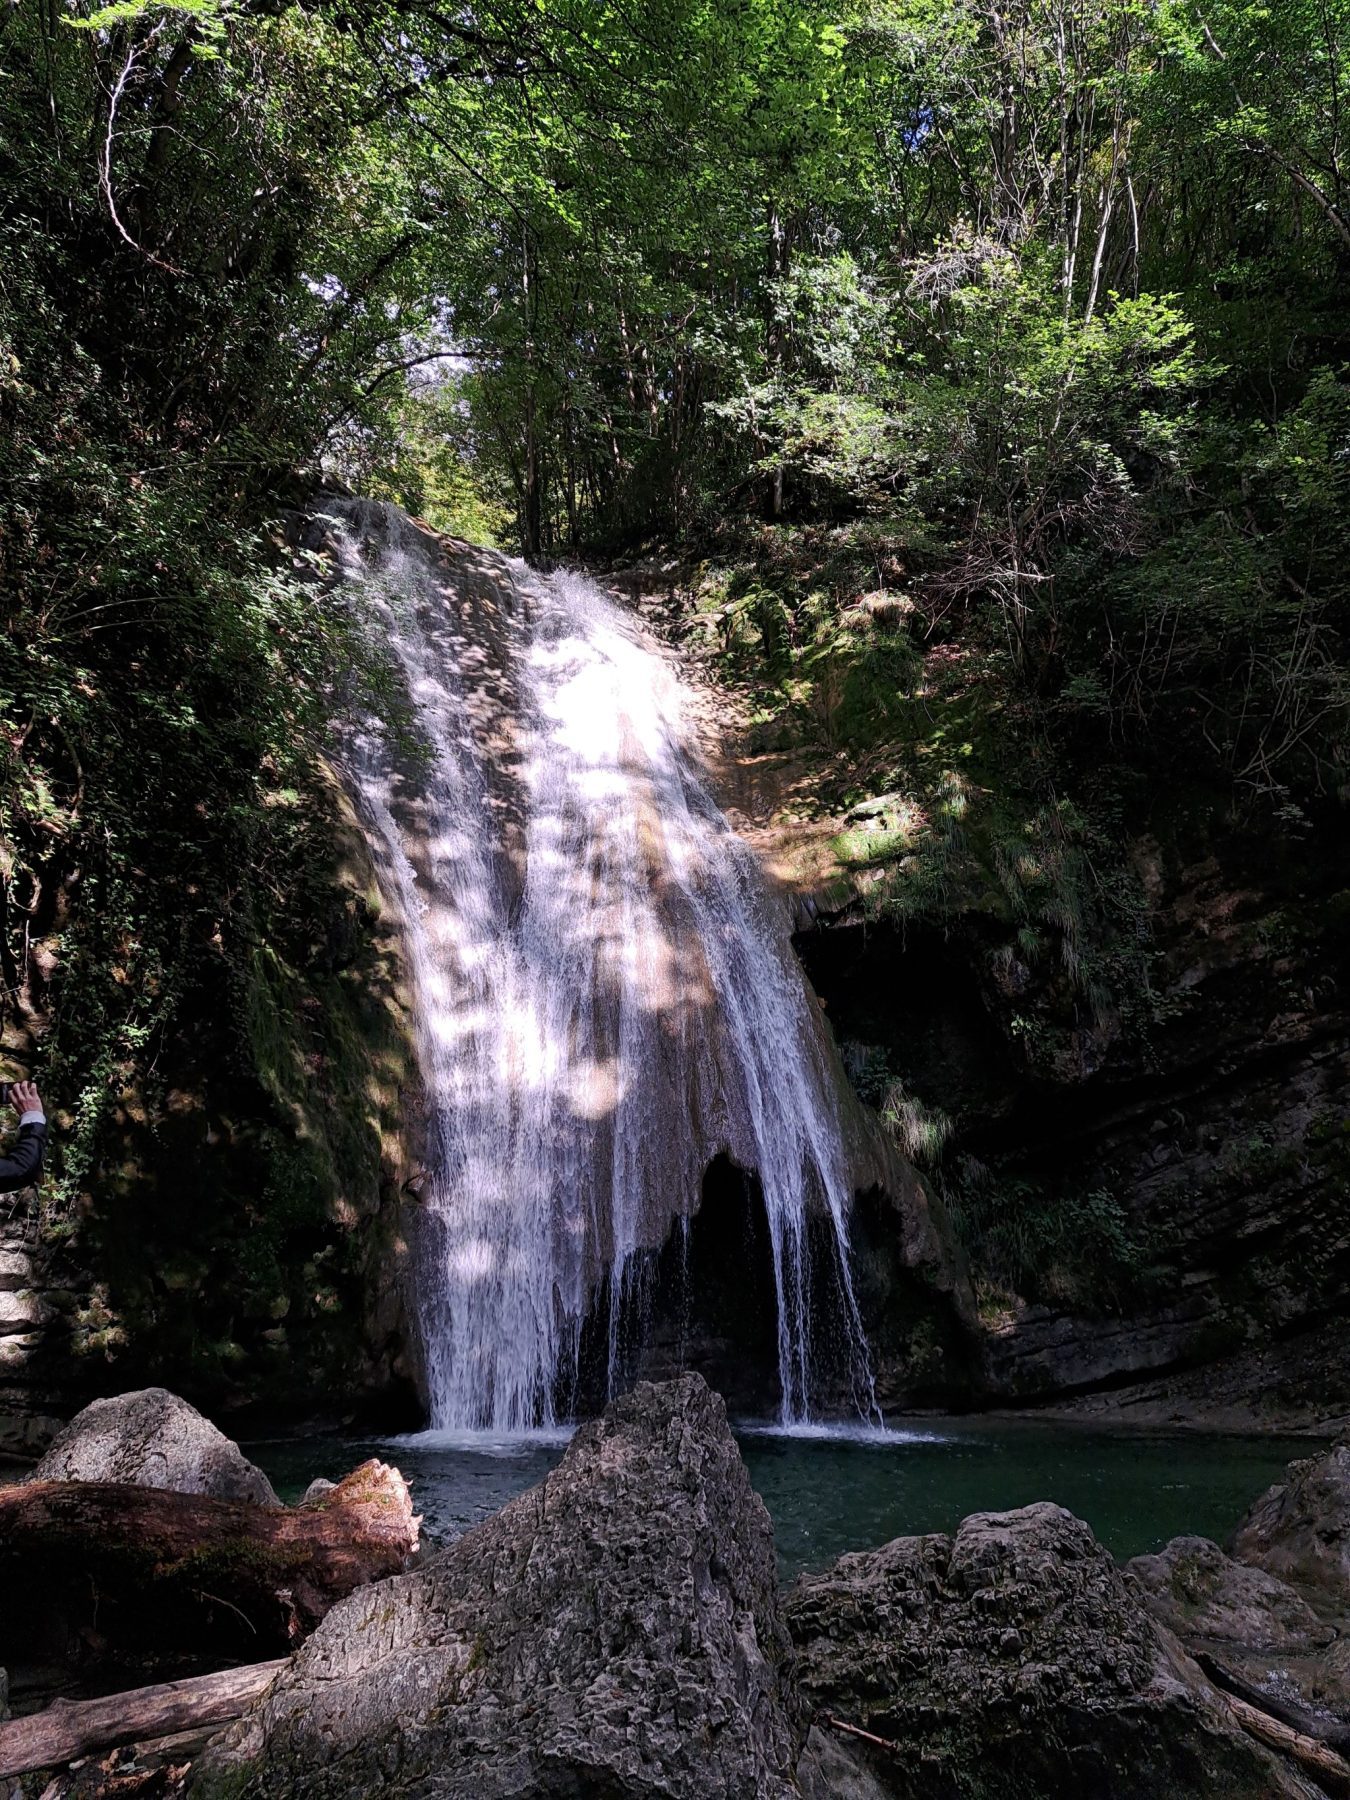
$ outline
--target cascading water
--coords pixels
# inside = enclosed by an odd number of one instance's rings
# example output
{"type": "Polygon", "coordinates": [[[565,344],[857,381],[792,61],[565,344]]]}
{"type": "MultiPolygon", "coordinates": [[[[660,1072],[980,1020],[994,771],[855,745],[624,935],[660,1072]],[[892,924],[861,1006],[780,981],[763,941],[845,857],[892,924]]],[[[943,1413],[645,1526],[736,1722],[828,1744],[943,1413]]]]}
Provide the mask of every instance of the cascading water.
{"type": "Polygon", "coordinates": [[[390,650],[410,705],[411,734],[392,732],[371,715],[343,729],[348,778],[366,819],[386,892],[402,917],[429,1113],[426,1215],[417,1280],[433,1428],[515,1433],[552,1423],[590,1311],[607,1306],[611,1387],[618,1377],[620,1318],[636,1281],[674,1225],[698,1209],[703,1173],[720,1152],[759,1176],[772,1250],[782,1422],[799,1422],[811,1413],[816,1339],[808,1218],[827,1220],[837,1334],[846,1341],[854,1403],[866,1418],[877,1410],[847,1259],[851,1182],[832,1050],[791,948],[786,914],[700,781],[682,716],[683,691],[669,663],[634,618],[577,575],[542,576],[484,551],[452,571],[435,540],[393,507],[333,500],[322,508],[345,575],[390,650]]]}

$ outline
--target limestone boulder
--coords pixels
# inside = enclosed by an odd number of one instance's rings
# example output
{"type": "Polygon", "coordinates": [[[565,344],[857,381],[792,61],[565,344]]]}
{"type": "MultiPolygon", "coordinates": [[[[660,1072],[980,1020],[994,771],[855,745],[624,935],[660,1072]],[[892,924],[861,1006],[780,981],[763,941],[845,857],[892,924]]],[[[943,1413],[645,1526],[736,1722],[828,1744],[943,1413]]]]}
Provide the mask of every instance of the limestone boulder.
{"type": "Polygon", "coordinates": [[[1291,1463],[1282,1482],[1271,1487],[1253,1506],[1235,1531],[1230,1549],[1237,1560],[1258,1567],[1299,1588],[1316,1609],[1334,1615],[1350,1611],[1350,1445],[1340,1445],[1324,1455],[1291,1463]]]}
{"type": "Polygon", "coordinates": [[[1350,1651],[1343,1619],[1333,1623],[1325,1606],[1310,1605],[1308,1596],[1261,1568],[1237,1562],[1207,1539],[1184,1537],[1173,1540],[1159,1554],[1136,1558],[1126,1567],[1140,1587],[1144,1605],[1226,1689],[1248,1699],[1304,1735],[1322,1740],[1343,1753],[1350,1747],[1350,1651]]]}
{"type": "Polygon", "coordinates": [[[814,1726],[803,1762],[803,1791],[881,1793],[902,1800],[1127,1800],[1268,1800],[1315,1791],[1235,1726],[1227,1703],[1137,1601],[1136,1591],[1086,1525],[1056,1505],[1038,1504],[1014,1512],[972,1515],[954,1534],[903,1538],[875,1551],[844,1556],[828,1572],[800,1579],[785,1600],[798,1658],[798,1682],[814,1726]],[[825,1740],[830,1764],[821,1774],[825,1740]]]}
{"type": "Polygon", "coordinates": [[[281,1505],[266,1475],[246,1458],[239,1448],[191,1405],[164,1388],[149,1388],[90,1403],[60,1431],[32,1472],[31,1480],[107,1482],[157,1488],[273,1507],[281,1505]]]}
{"type": "Polygon", "coordinates": [[[792,1652],[777,1593],[771,1523],[745,1472],[720,1399],[695,1375],[662,1384],[642,1384],[578,1431],[560,1465],[543,1481],[414,1572],[363,1590],[333,1610],[264,1699],[212,1747],[194,1772],[192,1795],[327,1800],[374,1796],[475,1800],[592,1796],[596,1800],[769,1800],[793,1794],[799,1737],[791,1685],[792,1652]]]}
{"type": "Polygon", "coordinates": [[[1185,1641],[1240,1647],[1262,1653],[1303,1654],[1324,1649],[1337,1636],[1297,1591],[1267,1571],[1235,1561],[1208,1539],[1182,1536],[1171,1541],[1160,1553],[1135,1558],[1125,1566],[1139,1584],[1148,1611],[1185,1641]]]}

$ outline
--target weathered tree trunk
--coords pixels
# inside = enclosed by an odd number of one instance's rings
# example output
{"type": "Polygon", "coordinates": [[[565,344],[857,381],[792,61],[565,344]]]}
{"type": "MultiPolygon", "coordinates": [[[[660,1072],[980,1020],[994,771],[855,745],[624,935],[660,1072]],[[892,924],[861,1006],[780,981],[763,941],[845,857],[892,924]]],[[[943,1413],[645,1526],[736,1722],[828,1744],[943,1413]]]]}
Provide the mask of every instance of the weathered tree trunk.
{"type": "Polygon", "coordinates": [[[239,1717],[267,1688],[287,1663],[284,1658],[197,1677],[138,1689],[83,1702],[58,1701],[43,1712],[0,1724],[0,1780],[62,1765],[90,1754],[205,1727],[219,1727],[239,1717]]]}
{"type": "MultiPolygon", "coordinates": [[[[766,351],[769,368],[776,373],[783,369],[786,353],[786,336],[778,311],[778,284],[788,275],[790,254],[788,231],[776,202],[771,202],[769,211],[768,226],[766,305],[766,351]]],[[[770,516],[776,520],[782,515],[784,495],[784,469],[780,460],[771,473],[769,503],[770,516]]]]}
{"type": "Polygon", "coordinates": [[[537,430],[537,409],[535,392],[532,386],[527,394],[525,410],[525,462],[521,517],[522,545],[526,559],[537,564],[543,548],[541,461],[537,430]]]}
{"type": "Polygon", "coordinates": [[[256,1659],[287,1652],[312,1629],[337,1600],[366,1583],[403,1570],[418,1545],[418,1527],[406,1482],[396,1470],[370,1460],[309,1506],[277,1509],[112,1483],[34,1482],[0,1491],[0,1665],[52,1658],[65,1663],[133,1663],[139,1658],[256,1659]]]}
{"type": "Polygon", "coordinates": [[[1298,1767],[1311,1776],[1329,1796],[1350,1796],[1350,1765],[1325,1743],[1297,1732],[1262,1710],[1235,1696],[1225,1695],[1226,1699],[1236,1721],[1244,1730],[1264,1744],[1290,1758],[1298,1767]]]}

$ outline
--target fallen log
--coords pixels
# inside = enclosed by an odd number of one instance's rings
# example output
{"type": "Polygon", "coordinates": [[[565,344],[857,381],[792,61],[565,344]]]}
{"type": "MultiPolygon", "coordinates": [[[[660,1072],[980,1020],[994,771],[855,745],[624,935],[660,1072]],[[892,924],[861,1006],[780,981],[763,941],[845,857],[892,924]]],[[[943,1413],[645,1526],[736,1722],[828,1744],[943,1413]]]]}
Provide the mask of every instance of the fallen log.
{"type": "Polygon", "coordinates": [[[417,1549],[418,1526],[407,1485],[400,1472],[372,1459],[319,1498],[297,1508],[276,1508],[114,1483],[33,1482],[0,1491],[0,1666],[50,1658],[74,1665],[150,1662],[159,1667],[262,1658],[288,1653],[334,1604],[359,1586],[403,1570],[417,1549]]]}
{"type": "Polygon", "coordinates": [[[1350,1748],[1350,1726],[1334,1718],[1320,1716],[1309,1706],[1280,1694],[1273,1694],[1243,1678],[1237,1670],[1201,1648],[1189,1652],[1211,1682],[1228,1697],[1236,1697],[1290,1728],[1295,1734],[1320,1741],[1342,1755],[1350,1748]]]}
{"type": "Polygon", "coordinates": [[[225,1724],[238,1717],[264,1693],[288,1660],[284,1658],[80,1702],[57,1701],[43,1712],[0,1724],[0,1780],[64,1765],[80,1757],[134,1743],[225,1724]]]}
{"type": "Polygon", "coordinates": [[[1234,1695],[1223,1696],[1237,1723],[1254,1738],[1286,1756],[1311,1777],[1329,1796],[1350,1796],[1350,1763],[1320,1740],[1301,1734],[1261,1709],[1234,1695]]]}
{"type": "Polygon", "coordinates": [[[836,1731],[846,1734],[885,1750],[894,1755],[902,1753],[902,1745],[830,1715],[822,1715],[824,1723],[836,1731]]]}

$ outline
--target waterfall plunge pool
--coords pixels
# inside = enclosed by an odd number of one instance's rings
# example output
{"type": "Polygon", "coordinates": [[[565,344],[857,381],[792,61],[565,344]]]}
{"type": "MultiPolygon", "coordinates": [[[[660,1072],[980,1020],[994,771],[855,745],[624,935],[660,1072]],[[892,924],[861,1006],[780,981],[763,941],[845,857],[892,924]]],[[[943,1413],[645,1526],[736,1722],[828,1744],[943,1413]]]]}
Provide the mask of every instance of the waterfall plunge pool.
{"type": "MultiPolygon", "coordinates": [[[[737,1437],[752,1480],[773,1517],[782,1577],[824,1567],[844,1551],[872,1548],[897,1536],[951,1530],[971,1512],[1009,1509],[1038,1500],[1056,1501],[1084,1519],[1120,1560],[1156,1549],[1178,1534],[1197,1534],[1223,1541],[1250,1505],[1295,1457],[1317,1453],[1321,1442],[1306,1438],[1105,1430],[1049,1420],[923,1420],[881,1434],[826,1427],[787,1433],[768,1427],[737,1425],[737,1437]]],[[[318,1475],[337,1479],[370,1455],[395,1464],[409,1479],[428,1539],[448,1542],[540,1480],[563,1456],[565,1432],[520,1439],[429,1434],[384,1440],[330,1436],[255,1443],[244,1447],[290,1502],[318,1475]]]]}

